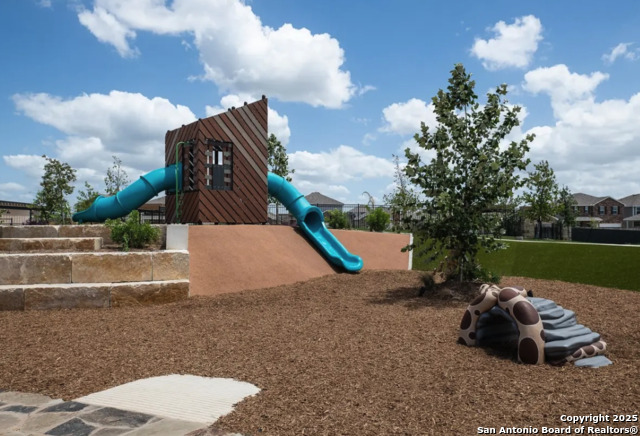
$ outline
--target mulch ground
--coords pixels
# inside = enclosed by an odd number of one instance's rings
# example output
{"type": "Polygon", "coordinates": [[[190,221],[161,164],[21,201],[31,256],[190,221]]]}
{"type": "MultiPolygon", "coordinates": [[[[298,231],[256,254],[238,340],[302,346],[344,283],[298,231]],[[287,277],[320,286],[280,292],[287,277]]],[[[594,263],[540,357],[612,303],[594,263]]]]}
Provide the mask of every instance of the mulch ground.
{"type": "Polygon", "coordinates": [[[219,420],[209,434],[221,429],[252,435],[370,435],[477,434],[477,427],[565,427],[560,415],[619,414],[640,412],[640,293],[558,282],[511,277],[503,279],[502,285],[518,284],[577,313],[578,321],[600,334],[610,347],[605,355],[615,363],[600,369],[521,365],[503,353],[456,344],[458,326],[467,302],[417,296],[420,283],[418,271],[369,271],[354,275],[341,274],[275,288],[209,297],[196,297],[184,302],[159,306],[114,309],[17,312],[0,312],[0,389],[35,392],[67,400],[142,378],[175,373],[234,378],[256,384],[262,392],[240,403],[234,412],[219,420]]]}

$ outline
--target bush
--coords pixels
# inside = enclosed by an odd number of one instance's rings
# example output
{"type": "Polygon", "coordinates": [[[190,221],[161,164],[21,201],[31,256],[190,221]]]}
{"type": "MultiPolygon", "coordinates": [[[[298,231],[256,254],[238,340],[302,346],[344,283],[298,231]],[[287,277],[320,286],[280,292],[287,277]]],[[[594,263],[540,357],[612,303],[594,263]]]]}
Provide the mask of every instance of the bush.
{"type": "Polygon", "coordinates": [[[346,229],[350,228],[349,220],[347,214],[337,209],[334,209],[328,212],[327,223],[330,228],[335,229],[346,229]]]}
{"type": "Polygon", "coordinates": [[[475,270],[473,274],[473,279],[480,282],[485,283],[492,283],[497,284],[501,281],[501,276],[477,264],[475,270]]]}
{"type": "Polygon", "coordinates": [[[390,221],[390,215],[380,208],[376,208],[366,217],[366,221],[367,225],[371,231],[381,232],[386,229],[390,221]]]}
{"type": "Polygon", "coordinates": [[[123,251],[127,251],[131,248],[143,248],[148,245],[157,241],[160,234],[160,229],[152,227],[149,223],[139,223],[139,211],[132,211],[125,221],[119,219],[113,220],[108,220],[104,223],[111,231],[111,237],[114,242],[122,245],[123,251]]]}

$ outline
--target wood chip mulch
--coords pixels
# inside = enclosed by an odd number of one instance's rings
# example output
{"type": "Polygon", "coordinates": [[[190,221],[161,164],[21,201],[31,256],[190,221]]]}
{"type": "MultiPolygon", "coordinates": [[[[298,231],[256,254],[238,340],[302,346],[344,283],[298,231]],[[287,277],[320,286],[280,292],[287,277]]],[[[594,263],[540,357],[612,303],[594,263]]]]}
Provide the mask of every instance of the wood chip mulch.
{"type": "Polygon", "coordinates": [[[221,429],[249,435],[376,435],[477,434],[477,427],[562,427],[561,415],[638,413],[640,406],[640,293],[552,281],[506,277],[500,285],[520,285],[575,312],[580,323],[601,334],[610,347],[605,355],[615,363],[599,369],[522,365],[495,351],[456,344],[459,323],[467,302],[417,295],[421,284],[418,271],[366,271],[356,275],[340,274],[275,288],[207,297],[196,297],[180,303],[120,309],[0,312],[0,389],[33,392],[68,400],[138,379],[174,373],[233,378],[258,385],[262,392],[240,403],[234,412],[219,420],[211,434],[221,429]]]}

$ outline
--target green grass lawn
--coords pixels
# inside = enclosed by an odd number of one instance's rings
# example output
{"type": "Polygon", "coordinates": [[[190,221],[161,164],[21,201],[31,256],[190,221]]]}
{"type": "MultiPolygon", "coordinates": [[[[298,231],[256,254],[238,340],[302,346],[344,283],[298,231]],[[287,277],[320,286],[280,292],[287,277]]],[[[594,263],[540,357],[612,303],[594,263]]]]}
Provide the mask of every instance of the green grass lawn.
{"type": "MultiPolygon", "coordinates": [[[[509,240],[505,242],[507,249],[488,254],[483,252],[479,252],[479,260],[482,266],[502,276],[520,276],[564,281],[640,291],[640,246],[617,246],[593,244],[575,244],[551,241],[533,242],[509,240]]],[[[427,270],[429,266],[414,259],[414,269],[427,270]]]]}

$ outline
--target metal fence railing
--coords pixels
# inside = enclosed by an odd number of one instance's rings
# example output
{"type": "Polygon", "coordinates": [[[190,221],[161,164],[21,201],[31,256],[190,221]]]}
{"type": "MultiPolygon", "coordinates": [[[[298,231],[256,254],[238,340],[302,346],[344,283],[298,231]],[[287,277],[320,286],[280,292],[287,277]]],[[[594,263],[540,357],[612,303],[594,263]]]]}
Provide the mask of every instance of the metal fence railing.
{"type": "MultiPolygon", "coordinates": [[[[312,204],[320,209],[323,213],[326,222],[332,210],[339,210],[345,214],[349,224],[350,228],[357,229],[368,229],[366,219],[373,209],[383,209],[390,217],[390,227],[399,220],[399,217],[394,217],[389,207],[385,205],[381,205],[372,207],[364,204],[346,204],[340,205],[312,204]]],[[[297,225],[295,217],[291,215],[285,207],[281,204],[277,205],[272,203],[268,207],[268,223],[278,225],[289,225],[293,226],[297,225]]]]}
{"type": "Polygon", "coordinates": [[[29,223],[30,219],[28,216],[23,216],[17,215],[19,216],[8,217],[4,216],[0,218],[0,225],[24,225],[29,223]]]}

